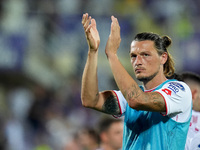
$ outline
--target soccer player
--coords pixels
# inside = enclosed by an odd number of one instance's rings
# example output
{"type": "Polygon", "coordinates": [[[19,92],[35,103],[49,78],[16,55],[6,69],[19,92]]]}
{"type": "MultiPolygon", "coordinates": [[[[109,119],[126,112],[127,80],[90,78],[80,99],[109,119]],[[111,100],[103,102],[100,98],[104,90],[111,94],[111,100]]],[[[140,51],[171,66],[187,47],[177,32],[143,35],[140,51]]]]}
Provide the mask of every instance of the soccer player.
{"type": "Polygon", "coordinates": [[[99,146],[99,136],[97,132],[92,128],[84,128],[80,130],[78,134],[78,138],[79,144],[82,149],[83,150],[96,150],[99,146]]]}
{"type": "Polygon", "coordinates": [[[181,74],[181,76],[184,82],[190,87],[192,94],[193,107],[192,108],[192,116],[188,132],[185,149],[188,150],[200,150],[200,77],[198,74],[190,72],[185,72],[181,74]]]}
{"type": "Polygon", "coordinates": [[[130,45],[130,59],[136,78],[144,84],[140,88],[136,82],[128,73],[122,65],[119,60],[117,53],[121,41],[120,32],[120,27],[117,18],[111,15],[111,29],[105,50],[113,75],[119,89],[119,91],[114,90],[110,90],[99,92],[98,87],[97,67],[98,51],[100,40],[99,34],[96,25],[96,21],[87,14],[83,14],[82,21],[87,41],[89,47],[87,61],[83,72],[81,94],[82,105],[111,115],[124,115],[123,148],[123,150],[183,150],[185,146],[186,138],[191,117],[192,101],[192,97],[190,89],[185,83],[174,79],[166,79],[174,73],[174,67],[172,58],[167,49],[171,43],[171,39],[167,36],[160,37],[159,35],[152,33],[146,33],[146,32],[137,34],[130,45]]]}
{"type": "Polygon", "coordinates": [[[123,129],[123,124],[122,120],[118,119],[110,118],[105,118],[101,120],[100,119],[99,127],[98,127],[100,139],[100,148],[97,150],[118,150],[122,148],[123,129]]]}

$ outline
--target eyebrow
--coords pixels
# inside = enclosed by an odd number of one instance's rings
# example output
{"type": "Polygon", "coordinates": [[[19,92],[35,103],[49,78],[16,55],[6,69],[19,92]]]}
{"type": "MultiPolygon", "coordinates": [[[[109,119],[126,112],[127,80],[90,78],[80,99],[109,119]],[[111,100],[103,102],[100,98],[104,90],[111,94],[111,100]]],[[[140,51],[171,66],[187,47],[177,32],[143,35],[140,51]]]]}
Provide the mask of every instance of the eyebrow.
{"type": "MultiPolygon", "coordinates": [[[[139,54],[143,54],[146,53],[151,54],[151,52],[146,50],[139,52],[139,54]]],[[[129,51],[129,54],[136,54],[133,52],[129,51]]]]}

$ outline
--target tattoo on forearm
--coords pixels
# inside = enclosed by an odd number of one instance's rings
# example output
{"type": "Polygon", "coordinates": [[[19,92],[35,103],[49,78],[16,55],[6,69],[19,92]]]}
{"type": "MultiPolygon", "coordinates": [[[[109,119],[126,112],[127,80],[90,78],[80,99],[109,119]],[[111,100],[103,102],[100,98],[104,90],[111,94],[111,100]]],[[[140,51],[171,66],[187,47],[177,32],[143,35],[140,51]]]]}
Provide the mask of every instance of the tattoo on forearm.
{"type": "Polygon", "coordinates": [[[129,100],[134,99],[140,96],[141,93],[139,87],[137,85],[133,84],[132,87],[124,92],[125,94],[126,99],[129,100]]]}
{"type": "Polygon", "coordinates": [[[120,112],[119,106],[118,103],[117,97],[113,95],[110,95],[106,100],[102,107],[103,112],[114,115],[118,115],[120,112]]]}

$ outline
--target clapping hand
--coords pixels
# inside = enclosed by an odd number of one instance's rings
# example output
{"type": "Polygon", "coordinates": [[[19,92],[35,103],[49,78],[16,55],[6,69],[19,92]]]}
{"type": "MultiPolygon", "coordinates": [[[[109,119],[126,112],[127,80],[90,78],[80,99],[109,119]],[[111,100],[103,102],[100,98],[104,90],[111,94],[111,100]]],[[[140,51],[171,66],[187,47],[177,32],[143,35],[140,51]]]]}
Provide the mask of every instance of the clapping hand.
{"type": "Polygon", "coordinates": [[[83,14],[82,20],[82,24],[84,28],[85,34],[89,48],[90,51],[97,51],[99,47],[100,41],[100,39],[98,31],[96,27],[96,23],[95,19],[93,19],[90,15],[89,17],[88,13],[84,13],[86,14],[83,14]]]}

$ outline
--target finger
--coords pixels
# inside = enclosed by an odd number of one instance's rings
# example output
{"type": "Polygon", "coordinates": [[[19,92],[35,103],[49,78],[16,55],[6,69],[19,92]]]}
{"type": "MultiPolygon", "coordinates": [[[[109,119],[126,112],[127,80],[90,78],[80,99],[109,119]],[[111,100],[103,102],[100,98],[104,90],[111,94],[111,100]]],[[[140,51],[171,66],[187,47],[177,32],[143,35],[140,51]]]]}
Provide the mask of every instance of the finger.
{"type": "Polygon", "coordinates": [[[91,16],[89,16],[86,20],[84,26],[83,24],[85,30],[86,29],[87,29],[91,20],[91,16]]]}
{"type": "Polygon", "coordinates": [[[112,16],[111,17],[112,22],[116,22],[114,23],[119,24],[118,19],[116,17],[112,16]]]}
{"type": "Polygon", "coordinates": [[[85,25],[88,26],[91,20],[91,16],[88,16],[87,21],[86,19],[85,25]]]}
{"type": "Polygon", "coordinates": [[[110,35],[113,31],[115,21],[114,20],[114,16],[111,16],[111,22],[112,20],[111,25],[111,30],[110,33],[111,31],[110,35]]]}
{"type": "Polygon", "coordinates": [[[89,17],[88,13],[84,13],[86,14],[83,14],[82,20],[82,24],[83,26],[86,25],[87,19],[88,21],[88,15],[89,17]]]}
{"type": "Polygon", "coordinates": [[[111,19],[113,22],[114,20],[114,16],[112,14],[111,19]]]}
{"type": "Polygon", "coordinates": [[[111,16],[111,18],[112,22],[116,22],[116,18],[113,16],[111,16]]]}
{"type": "Polygon", "coordinates": [[[115,17],[115,22],[119,25],[118,19],[116,18],[115,17]]]}
{"type": "Polygon", "coordinates": [[[85,31],[87,33],[89,33],[91,28],[92,28],[92,25],[90,24],[85,31]]]}
{"type": "Polygon", "coordinates": [[[87,17],[88,15],[86,12],[84,15],[83,13],[82,20],[82,24],[84,25],[87,17]]]}
{"type": "Polygon", "coordinates": [[[91,19],[91,23],[92,27],[96,28],[96,23],[95,19],[91,19]]]}

